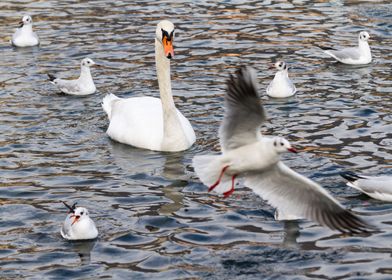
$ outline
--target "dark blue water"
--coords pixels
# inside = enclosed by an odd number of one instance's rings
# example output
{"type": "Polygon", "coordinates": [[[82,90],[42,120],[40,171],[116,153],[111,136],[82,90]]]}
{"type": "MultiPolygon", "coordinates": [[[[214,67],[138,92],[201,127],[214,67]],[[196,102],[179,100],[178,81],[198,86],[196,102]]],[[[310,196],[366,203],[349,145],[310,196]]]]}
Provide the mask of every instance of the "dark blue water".
{"type": "Polygon", "coordinates": [[[391,260],[392,204],[373,200],[347,187],[337,173],[346,170],[356,170],[371,174],[391,174],[392,111],[391,50],[392,5],[387,1],[199,1],[80,1],[5,1],[0,2],[0,209],[0,278],[5,279],[105,279],[185,279],[283,279],[392,279],[391,260]],[[301,154],[285,156],[285,162],[295,170],[315,180],[328,189],[343,204],[380,228],[378,233],[350,236],[331,231],[308,221],[282,223],[273,220],[273,208],[240,184],[232,197],[226,199],[207,193],[207,188],[201,184],[189,164],[196,153],[218,150],[217,131],[222,117],[225,80],[240,65],[251,65],[257,69],[261,95],[270,119],[263,128],[263,133],[284,136],[301,150],[301,154]],[[180,153],[163,153],[140,150],[113,142],[105,134],[108,122],[100,104],[102,97],[110,92],[122,97],[141,96],[158,96],[153,46],[156,23],[165,17],[176,24],[175,57],[172,61],[172,85],[177,106],[190,120],[196,131],[198,141],[190,150],[180,153]],[[46,72],[54,72],[64,77],[78,76],[80,60],[87,56],[107,67],[92,69],[98,90],[96,94],[82,98],[61,95],[47,82],[46,72]],[[66,212],[60,200],[87,206],[101,234],[96,242],[69,242],[62,239],[59,231],[66,212]],[[352,67],[333,63],[317,46],[355,45],[359,30],[369,30],[375,62],[363,67],[352,67]],[[274,74],[267,66],[276,59],[284,59],[292,67],[290,74],[299,91],[295,97],[283,100],[268,99],[264,91],[274,74]],[[42,40],[40,48],[14,49],[7,43],[23,14],[32,14],[35,29],[42,40]]]}

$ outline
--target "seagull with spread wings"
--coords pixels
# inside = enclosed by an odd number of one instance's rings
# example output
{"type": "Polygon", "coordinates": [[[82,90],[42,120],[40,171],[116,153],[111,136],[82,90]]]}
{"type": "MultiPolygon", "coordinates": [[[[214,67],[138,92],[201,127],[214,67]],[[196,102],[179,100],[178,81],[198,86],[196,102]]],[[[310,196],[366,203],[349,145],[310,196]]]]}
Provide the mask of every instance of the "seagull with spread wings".
{"type": "Polygon", "coordinates": [[[297,173],[284,164],[280,159],[280,155],[285,152],[297,152],[286,139],[279,137],[271,137],[261,136],[260,127],[266,118],[266,113],[260,102],[257,91],[255,71],[249,68],[241,68],[235,75],[230,77],[227,83],[227,90],[225,96],[225,113],[219,134],[222,153],[218,155],[198,155],[193,158],[193,165],[197,174],[202,182],[209,187],[209,191],[215,191],[222,194],[226,197],[233,193],[236,179],[242,177],[245,181],[245,185],[280,211],[315,221],[332,229],[344,232],[362,232],[372,227],[355,215],[347,210],[323,188],[313,181],[297,173]]]}

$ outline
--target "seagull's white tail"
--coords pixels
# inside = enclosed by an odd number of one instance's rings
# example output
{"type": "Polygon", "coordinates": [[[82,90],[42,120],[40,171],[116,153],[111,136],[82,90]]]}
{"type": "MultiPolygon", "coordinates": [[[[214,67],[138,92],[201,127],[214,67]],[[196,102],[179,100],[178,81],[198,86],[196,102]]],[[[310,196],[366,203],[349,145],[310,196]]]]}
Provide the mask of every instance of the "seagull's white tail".
{"type": "Polygon", "coordinates": [[[112,102],[115,100],[119,100],[120,98],[115,95],[110,93],[105,96],[102,101],[102,107],[103,109],[107,114],[110,121],[111,118],[112,102]]]}
{"type": "MultiPolygon", "coordinates": [[[[204,184],[209,187],[215,183],[216,183],[220,176],[221,172],[224,167],[221,160],[222,155],[202,155],[193,157],[192,164],[196,173],[204,184]]],[[[230,190],[231,188],[231,176],[224,174],[219,185],[214,188],[214,191],[221,194],[230,190]]]]}

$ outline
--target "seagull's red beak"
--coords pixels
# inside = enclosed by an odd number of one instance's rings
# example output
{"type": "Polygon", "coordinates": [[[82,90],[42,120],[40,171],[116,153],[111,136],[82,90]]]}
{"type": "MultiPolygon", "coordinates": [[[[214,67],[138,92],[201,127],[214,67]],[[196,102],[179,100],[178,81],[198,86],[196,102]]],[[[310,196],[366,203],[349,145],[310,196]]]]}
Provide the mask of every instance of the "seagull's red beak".
{"type": "Polygon", "coordinates": [[[294,153],[298,153],[298,151],[293,147],[291,147],[287,149],[288,151],[294,153]]]}
{"type": "Polygon", "coordinates": [[[75,224],[79,219],[81,217],[78,215],[71,215],[71,218],[74,218],[72,224],[71,225],[75,224]]]}

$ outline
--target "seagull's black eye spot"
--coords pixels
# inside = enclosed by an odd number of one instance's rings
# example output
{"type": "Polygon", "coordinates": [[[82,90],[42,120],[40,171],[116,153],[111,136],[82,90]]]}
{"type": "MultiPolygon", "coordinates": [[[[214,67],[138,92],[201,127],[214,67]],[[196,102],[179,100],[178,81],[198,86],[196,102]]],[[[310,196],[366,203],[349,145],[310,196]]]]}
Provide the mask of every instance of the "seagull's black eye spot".
{"type": "Polygon", "coordinates": [[[85,214],[83,213],[85,212],[81,212],[81,215],[85,214]]]}
{"type": "Polygon", "coordinates": [[[275,140],[273,145],[276,147],[277,145],[276,141],[275,140]]]}
{"type": "Polygon", "coordinates": [[[285,144],[281,142],[282,143],[280,143],[282,147],[283,145],[285,144]]]}

